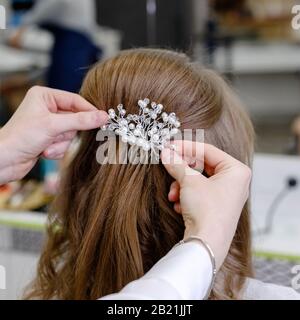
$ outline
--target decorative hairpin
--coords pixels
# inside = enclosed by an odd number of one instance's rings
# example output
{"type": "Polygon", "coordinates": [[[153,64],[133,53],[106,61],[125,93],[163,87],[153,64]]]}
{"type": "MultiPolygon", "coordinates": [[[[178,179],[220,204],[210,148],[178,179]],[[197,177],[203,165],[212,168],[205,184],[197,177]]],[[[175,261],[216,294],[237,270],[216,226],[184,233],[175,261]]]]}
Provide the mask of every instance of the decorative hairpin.
{"type": "Polygon", "coordinates": [[[175,113],[166,114],[168,113],[163,112],[163,105],[152,102],[147,98],[138,101],[139,114],[130,114],[126,115],[126,111],[121,103],[117,106],[118,116],[114,109],[109,109],[108,113],[109,115],[109,120],[107,124],[101,128],[103,131],[109,130],[120,136],[123,142],[131,145],[135,145],[141,148],[145,151],[152,151],[156,157],[159,157],[159,153],[165,146],[172,136],[176,135],[180,131],[178,129],[181,125],[175,113]]]}

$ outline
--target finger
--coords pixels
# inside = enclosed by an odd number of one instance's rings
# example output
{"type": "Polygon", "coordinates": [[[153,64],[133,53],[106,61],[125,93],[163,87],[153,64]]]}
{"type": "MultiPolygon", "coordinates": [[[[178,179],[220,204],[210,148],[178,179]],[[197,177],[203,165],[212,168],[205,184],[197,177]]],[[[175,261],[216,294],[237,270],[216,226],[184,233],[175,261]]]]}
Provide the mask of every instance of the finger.
{"type": "Polygon", "coordinates": [[[168,197],[169,201],[174,202],[175,202],[179,201],[180,195],[180,186],[178,182],[176,181],[175,181],[171,184],[170,189],[170,191],[168,195],[168,197]]]}
{"type": "Polygon", "coordinates": [[[177,202],[174,204],[174,208],[175,212],[180,213],[178,214],[182,214],[182,211],[181,206],[179,202],[177,202]]]}
{"type": "Polygon", "coordinates": [[[229,167],[238,163],[238,161],[226,153],[215,147],[213,145],[190,141],[175,141],[172,143],[176,146],[176,150],[179,154],[183,154],[186,156],[191,158],[195,157],[203,161],[205,165],[213,169],[214,169],[215,173],[221,168],[225,166],[229,167]]]}
{"type": "Polygon", "coordinates": [[[77,133],[77,131],[68,131],[70,132],[66,132],[59,135],[54,139],[53,144],[65,141],[69,141],[74,139],[76,137],[77,133]]]}
{"type": "Polygon", "coordinates": [[[180,185],[183,183],[184,178],[188,175],[194,175],[199,174],[198,172],[190,168],[187,163],[182,157],[172,150],[168,149],[163,149],[161,155],[162,162],[169,174],[176,180],[177,180],[180,185]]]}
{"type": "Polygon", "coordinates": [[[69,111],[74,112],[91,111],[95,111],[98,109],[78,94],[68,92],[60,90],[47,88],[44,88],[45,92],[48,97],[49,101],[54,101],[54,103],[56,108],[56,112],[59,111],[69,111]]]}
{"type": "Polygon", "coordinates": [[[44,151],[43,156],[48,159],[53,159],[51,160],[59,159],[64,155],[69,148],[72,142],[73,141],[64,141],[52,145],[44,151]]]}
{"type": "Polygon", "coordinates": [[[98,128],[107,123],[108,117],[107,113],[103,111],[92,111],[90,112],[83,112],[64,114],[51,114],[50,117],[52,134],[56,136],[63,133],[71,131],[80,131],[89,130],[93,129],[98,128]]]}

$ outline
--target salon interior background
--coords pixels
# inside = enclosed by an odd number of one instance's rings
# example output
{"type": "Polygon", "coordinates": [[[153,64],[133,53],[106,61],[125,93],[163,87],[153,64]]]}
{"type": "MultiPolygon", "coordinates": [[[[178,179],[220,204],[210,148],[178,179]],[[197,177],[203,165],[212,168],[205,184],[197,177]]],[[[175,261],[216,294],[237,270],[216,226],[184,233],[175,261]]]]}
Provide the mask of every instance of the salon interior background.
{"type": "MultiPolygon", "coordinates": [[[[95,0],[97,21],[99,26],[93,35],[94,42],[100,50],[98,57],[102,59],[115,54],[121,49],[144,46],[170,48],[185,51],[194,59],[219,71],[230,81],[241,97],[254,122],[257,134],[252,193],[253,229],[253,248],[258,279],[290,286],[291,268],[300,258],[300,222],[299,207],[300,191],[298,187],[300,176],[299,144],[300,122],[297,118],[300,114],[300,30],[292,29],[292,7],[300,2],[295,0],[115,0],[95,0]],[[267,223],[270,227],[268,232],[260,234],[256,231],[265,229],[267,223]]],[[[13,183],[0,188],[0,262],[7,270],[7,291],[0,290],[0,298],[18,298],[33,273],[42,242],[47,209],[55,194],[59,175],[58,170],[64,164],[42,160],[23,182],[13,183]]],[[[12,43],[11,38],[22,20],[22,16],[35,5],[33,0],[0,0],[0,4],[6,7],[8,25],[6,30],[0,32],[0,124],[4,125],[22,100],[28,88],[36,84],[46,84],[46,73],[50,63],[50,52],[53,45],[53,37],[50,33],[35,26],[26,29],[18,43],[12,43]]]]}

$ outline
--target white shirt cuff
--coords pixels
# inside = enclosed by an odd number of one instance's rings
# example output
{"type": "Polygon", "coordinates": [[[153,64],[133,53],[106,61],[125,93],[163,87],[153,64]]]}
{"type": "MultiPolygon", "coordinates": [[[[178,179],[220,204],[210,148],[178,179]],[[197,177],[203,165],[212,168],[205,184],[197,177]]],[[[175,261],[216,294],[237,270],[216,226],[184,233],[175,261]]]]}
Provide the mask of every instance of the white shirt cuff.
{"type": "Polygon", "coordinates": [[[212,279],[212,264],[209,254],[203,246],[195,241],[183,244],[174,248],[163,258],[153,266],[153,268],[140,279],[128,284],[120,293],[101,298],[105,300],[121,300],[130,299],[142,300],[146,299],[169,300],[200,300],[204,299],[212,279]]]}

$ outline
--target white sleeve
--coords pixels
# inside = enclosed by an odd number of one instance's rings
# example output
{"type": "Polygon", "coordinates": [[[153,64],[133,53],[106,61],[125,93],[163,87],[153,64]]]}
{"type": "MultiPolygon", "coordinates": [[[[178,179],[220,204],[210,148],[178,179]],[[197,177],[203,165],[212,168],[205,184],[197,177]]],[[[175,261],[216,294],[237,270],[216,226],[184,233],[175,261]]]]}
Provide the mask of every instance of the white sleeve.
{"type": "Polygon", "coordinates": [[[63,9],[64,3],[64,1],[60,0],[39,0],[34,6],[25,16],[23,22],[24,25],[32,25],[50,21],[52,20],[52,17],[55,17],[57,12],[59,13],[63,9]]]}
{"type": "Polygon", "coordinates": [[[210,285],[212,278],[212,263],[209,255],[205,248],[200,243],[190,242],[181,245],[174,248],[163,258],[147,273],[140,279],[128,284],[119,293],[110,295],[102,298],[101,300],[189,300],[203,300],[210,285]]]}

